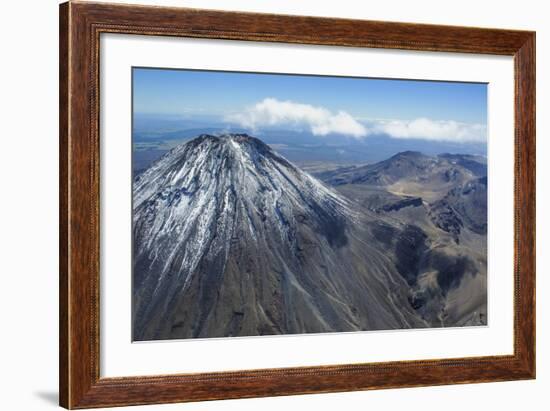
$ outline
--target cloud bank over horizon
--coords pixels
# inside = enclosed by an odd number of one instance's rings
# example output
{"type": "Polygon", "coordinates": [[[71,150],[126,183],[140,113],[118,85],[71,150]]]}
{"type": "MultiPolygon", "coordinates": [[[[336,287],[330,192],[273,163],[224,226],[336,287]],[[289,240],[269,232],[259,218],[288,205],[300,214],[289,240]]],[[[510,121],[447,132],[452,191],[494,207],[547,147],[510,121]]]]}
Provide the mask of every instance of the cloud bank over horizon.
{"type": "Polygon", "coordinates": [[[240,112],[225,116],[225,121],[256,131],[266,127],[284,126],[293,128],[308,129],[313,135],[321,137],[331,134],[338,134],[360,139],[373,135],[383,134],[395,139],[418,139],[464,143],[486,142],[487,128],[485,124],[477,124],[465,123],[452,120],[434,120],[427,118],[419,118],[412,120],[370,120],[361,122],[345,111],[341,110],[335,113],[323,107],[290,101],[283,101],[273,98],[266,98],[240,112]]]}
{"type": "Polygon", "coordinates": [[[376,134],[385,134],[393,138],[402,139],[420,139],[440,141],[463,142],[486,142],[487,129],[485,125],[464,123],[451,120],[433,120],[426,118],[419,118],[410,121],[404,120],[381,120],[374,122],[371,131],[376,134]]]}
{"type": "Polygon", "coordinates": [[[351,115],[344,111],[340,111],[334,113],[325,108],[306,104],[289,101],[281,101],[274,98],[265,98],[265,99],[239,113],[228,115],[225,119],[230,122],[238,124],[243,127],[255,130],[268,126],[282,126],[307,127],[315,136],[325,136],[329,134],[338,134],[347,135],[356,138],[361,138],[366,136],[368,132],[366,127],[352,117],[351,115]]]}

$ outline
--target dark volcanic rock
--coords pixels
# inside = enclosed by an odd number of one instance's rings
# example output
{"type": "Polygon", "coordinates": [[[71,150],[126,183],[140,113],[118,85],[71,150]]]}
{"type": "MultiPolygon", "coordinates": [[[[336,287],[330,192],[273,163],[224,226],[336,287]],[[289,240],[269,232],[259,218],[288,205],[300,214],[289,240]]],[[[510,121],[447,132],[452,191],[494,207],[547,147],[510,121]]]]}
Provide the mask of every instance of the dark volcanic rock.
{"type": "Polygon", "coordinates": [[[403,208],[408,207],[418,207],[423,205],[422,198],[418,197],[408,197],[392,203],[385,204],[377,209],[376,211],[383,211],[385,212],[398,211],[403,208]]]}
{"type": "Polygon", "coordinates": [[[450,289],[457,287],[464,276],[468,274],[475,275],[476,271],[474,262],[467,256],[449,256],[442,253],[431,253],[429,264],[437,270],[437,277],[438,285],[445,295],[450,289]]]}
{"type": "Polygon", "coordinates": [[[375,222],[369,225],[375,238],[381,245],[382,243],[395,259],[395,264],[399,273],[406,281],[411,286],[415,285],[418,276],[421,272],[422,268],[422,262],[426,254],[429,250],[429,242],[428,237],[424,231],[418,227],[410,224],[400,228],[381,222],[375,222]]]}
{"type": "Polygon", "coordinates": [[[487,177],[483,177],[472,180],[451,190],[444,198],[432,204],[430,211],[430,216],[435,224],[443,230],[455,235],[459,235],[463,226],[478,234],[485,234],[487,231],[487,177]]]}
{"type": "Polygon", "coordinates": [[[464,225],[459,215],[446,199],[442,199],[431,206],[430,213],[430,217],[435,225],[439,228],[451,234],[457,238],[460,233],[463,226],[464,225]]]}
{"type": "Polygon", "coordinates": [[[420,272],[421,264],[428,248],[427,241],[427,235],[418,227],[411,225],[407,225],[401,233],[397,237],[395,248],[395,252],[397,259],[396,267],[399,272],[405,279],[409,285],[414,285],[420,272]]]}

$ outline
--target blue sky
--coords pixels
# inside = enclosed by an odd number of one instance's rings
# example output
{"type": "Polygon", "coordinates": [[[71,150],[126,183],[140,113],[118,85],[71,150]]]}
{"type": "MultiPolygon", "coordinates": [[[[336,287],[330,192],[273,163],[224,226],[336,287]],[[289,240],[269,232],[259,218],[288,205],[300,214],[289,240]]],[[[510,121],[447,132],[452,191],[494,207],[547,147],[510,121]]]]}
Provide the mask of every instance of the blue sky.
{"type": "Polygon", "coordinates": [[[487,84],[474,83],[440,82],[401,80],[245,73],[133,68],[134,113],[139,114],[198,116],[212,116],[255,129],[263,127],[286,124],[293,127],[310,127],[314,134],[343,133],[349,132],[359,138],[380,130],[398,138],[405,138],[424,133],[429,139],[444,135],[450,138],[455,134],[478,140],[484,138],[487,119],[487,84]]]}

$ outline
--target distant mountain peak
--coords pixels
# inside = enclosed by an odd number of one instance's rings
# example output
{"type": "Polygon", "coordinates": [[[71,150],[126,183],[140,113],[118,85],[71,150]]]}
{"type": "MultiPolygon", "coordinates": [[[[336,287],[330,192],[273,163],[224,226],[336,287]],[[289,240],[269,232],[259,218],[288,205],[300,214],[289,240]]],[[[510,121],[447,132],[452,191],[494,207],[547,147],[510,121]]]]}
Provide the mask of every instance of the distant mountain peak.
{"type": "Polygon", "coordinates": [[[485,175],[487,167],[482,158],[468,155],[450,154],[444,154],[436,156],[430,156],[417,151],[402,151],[385,160],[375,163],[353,168],[338,169],[318,174],[319,178],[326,183],[333,186],[348,184],[366,184],[382,186],[391,184],[401,181],[417,182],[422,181],[425,186],[430,182],[445,186],[458,181],[465,181],[474,177],[481,177],[485,175]]]}
{"type": "Polygon", "coordinates": [[[192,146],[197,146],[201,144],[216,144],[225,145],[231,149],[241,149],[245,148],[249,150],[256,150],[263,154],[273,151],[272,150],[269,145],[265,144],[264,142],[257,138],[245,133],[224,133],[219,135],[207,134],[202,134],[182,145],[190,144],[192,146]]]}
{"type": "Polygon", "coordinates": [[[220,141],[227,140],[233,140],[241,142],[257,140],[260,141],[258,138],[253,137],[246,133],[231,133],[211,134],[204,133],[195,138],[195,140],[206,140],[220,141]]]}
{"type": "Polygon", "coordinates": [[[279,180],[293,190],[301,190],[301,197],[309,196],[332,198],[335,202],[344,205],[346,201],[321,183],[289,162],[261,140],[244,133],[226,133],[221,135],[203,134],[174,148],[167,153],[142,174],[137,177],[135,186],[134,207],[138,206],[162,186],[172,189],[182,186],[197,185],[203,186],[210,183],[227,180],[231,185],[258,185],[260,180],[268,177],[268,189],[273,189],[275,182],[279,180]]]}
{"type": "Polygon", "coordinates": [[[420,157],[426,157],[426,155],[418,151],[408,150],[407,151],[403,151],[398,153],[391,157],[392,158],[396,158],[411,157],[415,158],[420,157]]]}

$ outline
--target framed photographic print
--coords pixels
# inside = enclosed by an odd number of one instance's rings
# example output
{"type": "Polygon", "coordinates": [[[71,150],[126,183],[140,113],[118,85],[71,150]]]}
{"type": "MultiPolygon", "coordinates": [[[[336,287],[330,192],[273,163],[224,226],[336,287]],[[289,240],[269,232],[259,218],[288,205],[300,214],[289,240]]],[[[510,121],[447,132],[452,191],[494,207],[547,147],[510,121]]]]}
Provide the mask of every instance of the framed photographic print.
{"type": "Polygon", "coordinates": [[[60,404],[68,409],[527,379],[535,378],[535,36],[533,32],[139,6],[71,2],[60,5],[60,404]]]}

